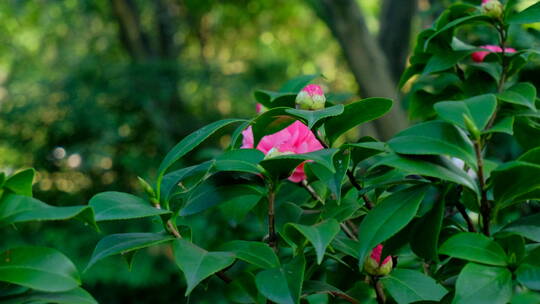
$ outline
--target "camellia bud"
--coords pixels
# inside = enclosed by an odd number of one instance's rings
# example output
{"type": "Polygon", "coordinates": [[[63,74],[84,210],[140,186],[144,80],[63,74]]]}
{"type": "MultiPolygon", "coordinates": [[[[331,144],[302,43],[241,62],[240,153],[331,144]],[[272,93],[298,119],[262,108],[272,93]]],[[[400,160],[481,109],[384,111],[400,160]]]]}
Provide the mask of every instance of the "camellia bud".
{"type": "Polygon", "coordinates": [[[393,267],[393,263],[392,259],[389,255],[381,262],[381,256],[383,248],[383,245],[379,244],[372,251],[370,255],[366,259],[364,263],[364,268],[369,274],[377,276],[381,276],[388,275],[391,271],[393,267]]]}
{"type": "Polygon", "coordinates": [[[502,3],[498,0],[483,0],[482,3],[482,12],[486,15],[493,18],[501,18],[503,14],[503,7],[502,3]]]}
{"type": "Polygon", "coordinates": [[[263,105],[259,103],[257,103],[256,106],[256,112],[259,114],[261,114],[267,111],[268,109],[263,105]]]}
{"type": "Polygon", "coordinates": [[[321,87],[317,85],[313,84],[309,84],[302,89],[298,94],[296,98],[296,102],[297,108],[305,110],[319,110],[324,108],[326,100],[324,93],[321,87]]]}
{"type": "Polygon", "coordinates": [[[139,177],[137,177],[140,185],[141,187],[148,196],[150,198],[154,198],[156,197],[155,193],[153,189],[143,178],[139,177]]]}
{"type": "Polygon", "coordinates": [[[470,133],[473,137],[476,140],[480,138],[481,134],[480,130],[478,130],[478,129],[472,120],[468,115],[464,114],[463,113],[463,117],[465,125],[470,133]]]}

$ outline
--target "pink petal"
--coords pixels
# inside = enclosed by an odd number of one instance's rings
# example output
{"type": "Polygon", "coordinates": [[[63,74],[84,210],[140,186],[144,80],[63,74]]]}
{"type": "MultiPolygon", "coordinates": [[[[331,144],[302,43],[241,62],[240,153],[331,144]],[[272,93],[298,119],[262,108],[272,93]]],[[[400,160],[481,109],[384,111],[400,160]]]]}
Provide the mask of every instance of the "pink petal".
{"type": "MultiPolygon", "coordinates": [[[[323,147],[308,127],[299,121],[295,121],[294,123],[276,133],[264,136],[257,145],[257,149],[266,154],[273,148],[275,148],[280,152],[291,152],[297,154],[311,152],[323,149],[323,147]]],[[[253,135],[251,126],[242,132],[243,138],[243,143],[241,148],[253,148],[253,135]]],[[[307,178],[303,170],[304,164],[303,163],[297,167],[288,179],[294,182],[299,182],[307,178]]]]}

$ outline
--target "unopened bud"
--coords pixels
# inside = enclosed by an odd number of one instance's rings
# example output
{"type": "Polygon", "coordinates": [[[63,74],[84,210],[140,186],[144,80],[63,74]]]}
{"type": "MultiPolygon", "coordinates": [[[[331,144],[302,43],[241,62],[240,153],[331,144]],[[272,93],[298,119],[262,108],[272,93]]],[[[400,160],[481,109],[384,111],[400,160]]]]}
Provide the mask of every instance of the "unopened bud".
{"type": "Polygon", "coordinates": [[[503,13],[503,7],[502,3],[498,0],[483,0],[482,5],[482,13],[490,17],[498,19],[502,17],[503,13]]]}
{"type": "Polygon", "coordinates": [[[479,139],[481,134],[479,129],[476,126],[472,120],[468,115],[464,114],[463,113],[463,117],[465,125],[470,134],[472,135],[474,139],[479,139]]]}
{"type": "Polygon", "coordinates": [[[269,109],[267,108],[263,105],[259,103],[257,103],[256,106],[256,110],[257,114],[260,114],[265,112],[269,109]]]}
{"type": "Polygon", "coordinates": [[[381,262],[381,256],[383,248],[383,245],[379,244],[372,251],[370,255],[366,259],[364,263],[364,268],[367,273],[372,275],[379,276],[383,276],[388,275],[391,271],[393,267],[393,263],[392,258],[388,256],[381,262]]]}
{"type": "Polygon", "coordinates": [[[296,98],[296,102],[297,108],[305,110],[319,110],[324,108],[326,100],[324,93],[321,87],[317,85],[313,84],[309,84],[302,89],[298,94],[296,98]]]}
{"type": "Polygon", "coordinates": [[[155,193],[153,189],[143,178],[139,177],[137,177],[140,185],[143,190],[148,196],[151,199],[156,197],[155,193]]]}

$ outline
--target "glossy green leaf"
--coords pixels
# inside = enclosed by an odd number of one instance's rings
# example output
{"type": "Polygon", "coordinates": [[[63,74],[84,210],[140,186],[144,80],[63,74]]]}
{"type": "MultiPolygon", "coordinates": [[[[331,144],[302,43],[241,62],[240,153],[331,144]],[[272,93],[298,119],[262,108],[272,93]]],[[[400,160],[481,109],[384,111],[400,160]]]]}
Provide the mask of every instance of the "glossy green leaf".
{"type": "Polygon", "coordinates": [[[504,268],[480,265],[473,263],[468,263],[462,270],[458,277],[456,284],[456,294],[453,303],[458,304],[504,304],[508,303],[512,295],[512,275],[508,269],[504,268]]]}
{"type": "Polygon", "coordinates": [[[289,176],[298,165],[305,161],[311,160],[323,166],[331,172],[335,172],[333,162],[333,158],[339,149],[324,149],[318,151],[301,154],[287,154],[274,157],[263,160],[260,164],[270,175],[279,178],[284,178],[289,176]]]}
{"type": "Polygon", "coordinates": [[[190,294],[193,289],[203,280],[213,274],[229,266],[234,262],[235,258],[234,254],[229,252],[209,252],[183,239],[177,239],[173,244],[173,250],[176,263],[184,274],[187,284],[186,296],[190,294]]]}
{"type": "Polygon", "coordinates": [[[203,181],[215,164],[215,161],[208,161],[200,164],[192,166],[169,172],[163,177],[160,189],[161,193],[160,197],[162,201],[167,201],[173,194],[176,187],[180,188],[180,193],[187,192],[191,190],[203,181]]]}
{"type": "Polygon", "coordinates": [[[132,251],[157,245],[166,242],[172,241],[174,238],[170,235],[158,233],[123,233],[121,234],[114,234],[106,236],[99,241],[94,250],[91,258],[85,270],[86,271],[97,262],[107,257],[119,254],[125,254],[132,251]]]}
{"type": "Polygon", "coordinates": [[[445,201],[440,198],[435,204],[431,210],[427,213],[416,223],[412,233],[413,236],[410,241],[410,245],[413,252],[418,256],[429,261],[438,261],[438,244],[444,216],[445,206],[445,201]]]}
{"type": "Polygon", "coordinates": [[[404,171],[410,174],[415,174],[433,177],[452,182],[465,186],[477,193],[479,193],[478,187],[475,181],[462,170],[451,170],[448,168],[432,162],[424,161],[412,158],[408,158],[396,155],[397,154],[389,154],[383,158],[372,167],[374,168],[381,165],[383,165],[396,168],[404,171]]]}
{"type": "Polygon", "coordinates": [[[266,189],[262,187],[259,187],[251,185],[236,185],[228,187],[234,187],[237,192],[236,194],[232,193],[222,201],[219,205],[220,209],[227,218],[239,222],[243,220],[250,210],[257,205],[257,204],[266,194],[266,189]]]}
{"type": "Polygon", "coordinates": [[[5,181],[3,186],[8,189],[12,191],[16,194],[27,196],[32,196],[32,187],[33,181],[35,174],[35,170],[31,168],[30,169],[22,170],[11,176],[5,181]]]}
{"type": "Polygon", "coordinates": [[[281,107],[277,107],[269,110],[261,114],[252,120],[251,124],[253,137],[253,144],[256,148],[261,139],[266,135],[273,134],[287,127],[296,121],[296,119],[286,112],[290,108],[281,107]]]}
{"type": "Polygon", "coordinates": [[[537,2],[537,3],[533,5],[518,13],[509,16],[505,21],[510,24],[527,24],[540,22],[540,3],[537,2]]]}
{"type": "Polygon", "coordinates": [[[500,79],[502,72],[502,68],[499,62],[495,62],[483,61],[485,62],[477,63],[469,63],[469,66],[472,67],[467,74],[474,72],[477,70],[479,70],[487,74],[493,78],[496,82],[497,84],[500,80],[500,79]]]}
{"type": "Polygon", "coordinates": [[[42,291],[53,292],[58,292],[70,290],[75,288],[81,284],[78,272],[75,266],[66,256],[54,249],[42,247],[20,247],[18,248],[8,249],[0,254],[0,281],[21,285],[30,288],[42,291]]]}
{"type": "Polygon", "coordinates": [[[368,98],[349,104],[345,106],[343,114],[329,119],[325,124],[325,129],[328,140],[332,143],[340,136],[349,130],[361,124],[378,118],[382,116],[390,110],[392,106],[392,100],[383,98],[368,98]]]}
{"type": "Polygon", "coordinates": [[[293,108],[295,107],[295,101],[297,93],[291,92],[277,92],[266,90],[256,90],[254,93],[255,100],[260,103],[269,109],[280,107],[284,107],[293,108]]]}
{"type": "Polygon", "coordinates": [[[156,208],[151,206],[149,202],[134,195],[126,193],[109,191],[111,192],[103,192],[96,195],[91,198],[89,205],[94,209],[96,221],[124,220],[127,219],[141,218],[171,213],[168,211],[156,208]]]}
{"type": "Polygon", "coordinates": [[[464,133],[452,125],[448,123],[440,121],[428,121],[430,122],[421,123],[411,127],[399,133],[392,139],[388,143],[391,149],[400,154],[421,155],[449,155],[463,160],[471,167],[476,168],[476,160],[473,145],[464,133]]]}
{"type": "Polygon", "coordinates": [[[404,227],[413,219],[424,196],[427,188],[423,186],[414,186],[394,193],[387,197],[379,203],[369,212],[360,225],[359,230],[361,233],[359,240],[360,246],[358,255],[359,266],[362,270],[365,259],[374,247],[386,240],[399,231],[404,227]]]}
{"type": "Polygon", "coordinates": [[[514,292],[511,301],[512,304],[523,304],[540,303],[540,293],[530,290],[521,290],[523,291],[514,292]]]}
{"type": "Polygon", "coordinates": [[[510,135],[514,134],[513,130],[514,120],[515,120],[513,116],[507,116],[495,122],[493,126],[488,130],[484,131],[484,133],[505,133],[510,135]]]}
{"type": "Polygon", "coordinates": [[[333,241],[332,244],[332,248],[333,248],[339,252],[345,254],[354,258],[357,258],[359,249],[360,247],[359,242],[356,240],[351,239],[347,237],[342,237],[338,235],[333,241]]]}
{"type": "Polygon", "coordinates": [[[263,298],[259,294],[256,287],[255,282],[255,278],[254,274],[248,271],[246,271],[239,274],[235,273],[234,280],[228,284],[227,283],[225,294],[230,303],[244,303],[246,304],[257,303],[263,298]]]}
{"type": "Polygon", "coordinates": [[[430,42],[436,37],[441,34],[447,31],[452,30],[459,26],[476,22],[490,22],[491,18],[487,16],[483,15],[468,15],[470,16],[465,16],[454,20],[437,29],[424,43],[424,50],[427,50],[430,42]]]}
{"type": "Polygon", "coordinates": [[[315,250],[317,257],[317,263],[321,264],[327,247],[331,243],[335,236],[339,233],[340,229],[339,223],[334,219],[329,219],[310,226],[292,223],[286,225],[285,230],[285,235],[289,234],[290,229],[295,229],[299,232],[311,243],[315,250]]]}
{"type": "Polygon", "coordinates": [[[344,105],[336,105],[330,107],[319,110],[314,111],[297,109],[287,109],[286,112],[294,116],[302,119],[307,122],[307,126],[312,129],[316,126],[320,125],[320,124],[324,119],[340,115],[344,112],[344,105]]]}
{"type": "Polygon", "coordinates": [[[372,138],[367,136],[359,139],[357,143],[347,143],[342,146],[342,149],[345,148],[350,150],[352,160],[354,165],[370,157],[378,154],[382,152],[388,152],[390,151],[387,144],[383,142],[379,142],[372,138]]]}
{"type": "Polygon", "coordinates": [[[43,221],[66,220],[74,218],[82,221],[90,225],[97,230],[98,229],[95,222],[93,209],[88,206],[72,206],[58,207],[45,204],[45,203],[31,197],[13,194],[9,194],[0,199],[0,226],[25,222],[36,221],[43,221]]]}
{"type": "Polygon", "coordinates": [[[501,100],[506,102],[523,106],[530,108],[532,110],[536,110],[535,102],[536,98],[536,87],[529,83],[518,83],[502,92],[497,97],[501,100]]]}
{"type": "Polygon", "coordinates": [[[468,130],[464,120],[464,115],[470,118],[478,130],[483,130],[494,113],[497,105],[497,101],[494,95],[490,94],[486,94],[484,95],[476,96],[468,99],[457,101],[445,101],[439,102],[434,105],[434,109],[441,118],[449,122],[457,125],[466,130],[468,130]]]}
{"type": "Polygon", "coordinates": [[[540,214],[535,214],[519,218],[503,227],[501,230],[502,231],[510,232],[518,234],[528,239],[532,240],[536,242],[540,242],[540,214]]]}
{"type": "Polygon", "coordinates": [[[231,172],[241,172],[255,174],[260,174],[261,172],[260,168],[257,164],[264,159],[264,153],[259,150],[255,149],[238,149],[234,150],[228,151],[219,156],[215,158],[215,162],[212,171],[215,172],[222,172],[226,171],[231,172]]]}
{"type": "Polygon", "coordinates": [[[276,268],[280,268],[280,263],[278,258],[272,248],[268,246],[268,244],[260,242],[236,240],[237,241],[226,242],[220,249],[231,252],[235,254],[237,258],[251,264],[264,269],[276,268]]]}
{"type": "Polygon", "coordinates": [[[515,203],[530,199],[540,199],[540,146],[527,152],[516,160],[501,165],[494,170],[491,174],[494,198],[497,204],[496,208],[501,209],[509,206],[515,203]],[[508,181],[512,181],[512,186],[508,188],[508,181]]]}
{"type": "Polygon", "coordinates": [[[331,191],[336,201],[340,202],[341,198],[341,190],[343,181],[347,171],[349,167],[350,159],[350,153],[340,151],[335,155],[333,160],[334,164],[335,171],[334,173],[329,170],[323,166],[317,163],[308,163],[311,169],[317,178],[323,182],[331,191]]]}
{"type": "Polygon", "coordinates": [[[203,127],[187,136],[183,139],[169,151],[161,163],[158,170],[157,189],[160,194],[161,181],[164,175],[169,168],[171,166],[182,157],[195,148],[210,136],[219,130],[231,124],[246,121],[241,119],[226,119],[217,121],[203,127]]]}
{"type": "Polygon", "coordinates": [[[43,303],[54,304],[98,304],[98,302],[85,290],[81,288],[76,288],[71,290],[62,292],[47,292],[33,291],[14,297],[10,297],[9,300],[1,300],[1,304],[39,304],[43,303]]]}
{"type": "Polygon", "coordinates": [[[428,61],[424,69],[423,73],[427,74],[439,72],[449,69],[456,65],[459,61],[463,59],[469,55],[474,51],[468,50],[458,51],[450,50],[441,54],[437,53],[432,56],[428,61]]]}
{"type": "Polygon", "coordinates": [[[394,269],[389,276],[382,279],[383,284],[393,298],[400,304],[406,304],[421,301],[440,301],[448,292],[445,288],[440,285],[432,278],[420,272],[406,269],[394,269]]]}
{"type": "Polygon", "coordinates": [[[459,233],[451,237],[443,243],[439,249],[439,253],[453,257],[466,260],[490,265],[501,266],[507,266],[507,258],[505,252],[499,244],[487,237],[481,234],[477,233],[463,232],[465,233],[459,233]]]}
{"type": "Polygon", "coordinates": [[[528,288],[533,290],[540,291],[540,248],[536,248],[532,250],[522,262],[517,269],[516,272],[517,281],[522,284],[528,288]]]}
{"type": "Polygon", "coordinates": [[[259,291],[268,299],[278,304],[299,304],[303,284],[306,261],[303,255],[297,255],[292,261],[280,268],[276,268],[262,271],[256,275],[256,284],[259,291]]]}
{"type": "Polygon", "coordinates": [[[350,218],[357,213],[358,210],[362,207],[363,201],[358,199],[358,190],[355,188],[351,188],[346,195],[342,197],[340,201],[332,200],[327,201],[324,206],[321,216],[323,219],[334,218],[339,222],[342,222],[350,218]]]}
{"type": "Polygon", "coordinates": [[[249,206],[254,206],[259,201],[263,194],[263,189],[255,187],[249,185],[245,185],[215,186],[210,183],[203,183],[190,193],[186,200],[184,205],[178,215],[185,216],[196,214],[220,204],[226,204],[226,206],[234,206],[240,202],[238,201],[244,201],[247,205],[240,208],[244,209],[239,214],[240,217],[249,211],[249,206]]]}

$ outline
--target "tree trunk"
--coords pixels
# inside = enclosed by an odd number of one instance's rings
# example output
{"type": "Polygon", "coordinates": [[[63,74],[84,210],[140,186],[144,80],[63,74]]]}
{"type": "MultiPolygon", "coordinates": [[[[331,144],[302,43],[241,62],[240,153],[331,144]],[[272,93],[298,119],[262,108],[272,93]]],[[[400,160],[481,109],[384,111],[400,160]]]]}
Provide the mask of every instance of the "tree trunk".
{"type": "Polygon", "coordinates": [[[385,54],[388,61],[388,64],[392,77],[397,84],[405,68],[410,46],[412,21],[417,9],[417,4],[418,0],[384,0],[379,18],[380,22],[380,28],[378,38],[379,45],[385,54]]]}
{"type": "Polygon", "coordinates": [[[361,97],[384,97],[393,99],[395,102],[391,112],[374,122],[375,128],[379,137],[384,140],[389,138],[407,126],[407,118],[399,103],[396,85],[391,75],[385,56],[374,37],[369,33],[361,10],[354,0],[312,0],[311,2],[317,13],[325,22],[341,45],[346,60],[358,84],[361,97]]]}
{"type": "Polygon", "coordinates": [[[178,62],[179,47],[174,41],[174,36],[178,28],[178,23],[180,6],[169,0],[155,0],[153,3],[155,15],[153,24],[145,30],[140,21],[140,12],[134,0],[110,0],[111,5],[119,26],[119,34],[124,47],[132,60],[132,72],[127,76],[132,78],[132,83],[134,87],[141,90],[142,94],[138,97],[141,101],[139,105],[143,107],[152,126],[160,135],[160,150],[165,153],[173,145],[196,128],[197,124],[188,112],[178,93],[178,84],[181,77],[178,62]],[[160,83],[156,85],[156,78],[160,83]],[[152,73],[147,75],[143,73],[152,73]]]}

